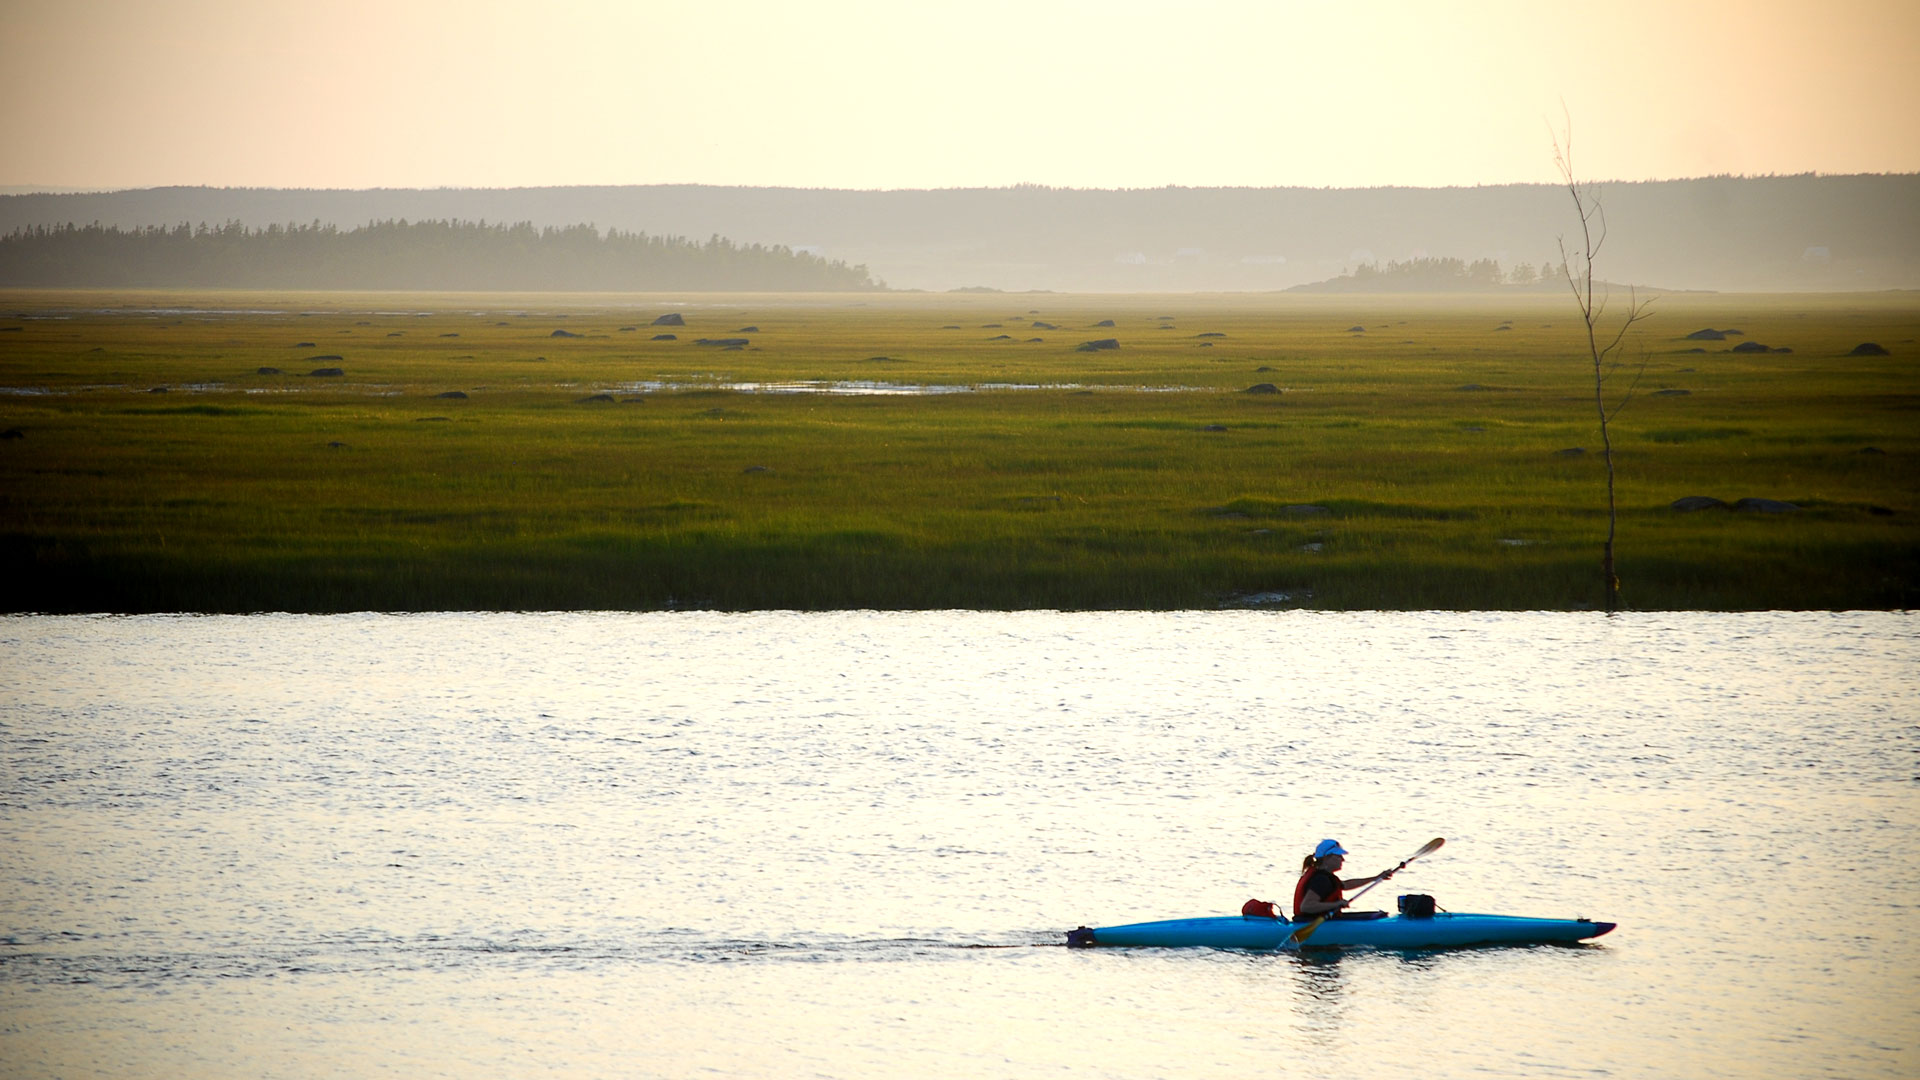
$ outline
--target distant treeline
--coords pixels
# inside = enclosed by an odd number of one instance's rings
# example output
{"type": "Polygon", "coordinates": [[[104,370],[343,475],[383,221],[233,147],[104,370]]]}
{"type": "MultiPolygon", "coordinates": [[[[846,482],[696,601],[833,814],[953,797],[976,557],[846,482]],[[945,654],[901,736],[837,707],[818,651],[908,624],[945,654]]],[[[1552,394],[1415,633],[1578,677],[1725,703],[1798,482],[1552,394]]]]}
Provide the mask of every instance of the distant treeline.
{"type": "Polygon", "coordinates": [[[1543,263],[1539,268],[1525,262],[1505,271],[1497,260],[1489,259],[1467,261],[1462,259],[1421,257],[1408,260],[1361,264],[1343,275],[1328,280],[1293,287],[1287,291],[1309,292],[1458,292],[1563,289],[1567,287],[1564,264],[1543,263]]]}
{"type": "Polygon", "coordinates": [[[75,224],[19,229],[0,237],[0,285],[27,287],[203,287],[295,289],[585,291],[850,291],[882,288],[863,265],[853,266],[782,246],[741,245],[716,235],[704,242],[580,225],[558,227],[447,220],[408,221],[384,220],[345,230],[319,222],[249,228],[237,222],[129,229],[75,224]]]}

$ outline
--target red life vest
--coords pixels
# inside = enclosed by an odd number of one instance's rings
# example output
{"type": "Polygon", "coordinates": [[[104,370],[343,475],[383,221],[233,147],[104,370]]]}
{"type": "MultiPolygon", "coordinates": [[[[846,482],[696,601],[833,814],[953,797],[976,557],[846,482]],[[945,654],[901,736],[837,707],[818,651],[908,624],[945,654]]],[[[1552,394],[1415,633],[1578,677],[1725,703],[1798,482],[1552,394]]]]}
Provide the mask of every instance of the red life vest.
{"type": "MultiPolygon", "coordinates": [[[[1301,904],[1305,897],[1308,883],[1315,874],[1321,872],[1317,866],[1316,868],[1302,872],[1297,882],[1294,895],[1293,910],[1296,918],[1301,918],[1301,904]]],[[[1338,877],[1329,872],[1329,876],[1334,877],[1335,886],[1331,895],[1321,897],[1323,901],[1336,902],[1344,899],[1343,890],[1338,877]]]]}

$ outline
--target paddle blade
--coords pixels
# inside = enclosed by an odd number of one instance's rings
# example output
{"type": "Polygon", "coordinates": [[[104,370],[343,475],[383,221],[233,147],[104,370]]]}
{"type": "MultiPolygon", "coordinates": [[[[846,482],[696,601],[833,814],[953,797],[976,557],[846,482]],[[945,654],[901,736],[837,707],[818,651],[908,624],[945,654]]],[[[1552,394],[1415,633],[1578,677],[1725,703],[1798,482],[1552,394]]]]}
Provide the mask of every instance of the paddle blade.
{"type": "Polygon", "coordinates": [[[1437,850],[1443,846],[1445,842],[1444,837],[1436,837],[1430,841],[1410,858],[1417,858],[1431,853],[1437,850]]]}

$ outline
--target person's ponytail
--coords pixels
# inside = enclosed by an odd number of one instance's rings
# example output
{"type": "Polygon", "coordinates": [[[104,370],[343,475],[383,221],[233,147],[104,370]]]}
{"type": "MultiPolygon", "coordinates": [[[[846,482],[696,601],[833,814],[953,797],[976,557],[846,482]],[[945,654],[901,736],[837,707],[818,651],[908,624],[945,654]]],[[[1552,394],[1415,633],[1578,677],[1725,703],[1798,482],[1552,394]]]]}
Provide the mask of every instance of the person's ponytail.
{"type": "Polygon", "coordinates": [[[1304,874],[1312,871],[1318,868],[1318,859],[1314,854],[1310,854],[1303,860],[1301,872],[1304,874]]]}

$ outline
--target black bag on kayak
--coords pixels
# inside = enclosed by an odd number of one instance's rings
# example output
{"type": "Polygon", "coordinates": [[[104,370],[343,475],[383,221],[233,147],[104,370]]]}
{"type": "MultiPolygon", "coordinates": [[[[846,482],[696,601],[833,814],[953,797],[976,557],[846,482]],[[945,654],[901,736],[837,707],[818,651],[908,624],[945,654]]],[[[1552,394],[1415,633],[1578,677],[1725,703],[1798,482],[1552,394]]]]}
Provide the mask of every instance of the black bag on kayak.
{"type": "Polygon", "coordinates": [[[1437,907],[1433,896],[1422,894],[1408,894],[1398,897],[1398,908],[1403,917],[1409,919],[1431,919],[1434,915],[1437,907]]]}

